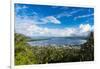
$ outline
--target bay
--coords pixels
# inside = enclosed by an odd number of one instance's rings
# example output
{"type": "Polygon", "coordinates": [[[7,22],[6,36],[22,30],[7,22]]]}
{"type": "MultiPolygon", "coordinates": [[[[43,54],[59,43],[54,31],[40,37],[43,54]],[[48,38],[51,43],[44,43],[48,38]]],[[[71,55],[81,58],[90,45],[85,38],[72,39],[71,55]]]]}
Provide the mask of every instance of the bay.
{"type": "Polygon", "coordinates": [[[79,45],[85,43],[87,40],[85,38],[73,37],[54,37],[50,38],[41,40],[33,41],[28,42],[28,44],[30,44],[32,46],[51,46],[49,45],[54,46],[68,45],[79,45]]]}

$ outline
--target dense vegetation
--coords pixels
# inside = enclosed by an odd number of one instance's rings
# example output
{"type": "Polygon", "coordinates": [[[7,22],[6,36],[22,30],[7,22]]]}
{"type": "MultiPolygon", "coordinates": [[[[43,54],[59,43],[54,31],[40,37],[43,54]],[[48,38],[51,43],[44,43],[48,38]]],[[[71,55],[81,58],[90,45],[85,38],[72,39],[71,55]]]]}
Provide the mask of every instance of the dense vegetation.
{"type": "Polygon", "coordinates": [[[81,60],[84,61],[89,61],[94,60],[94,37],[93,39],[94,36],[92,31],[90,35],[90,36],[87,41],[87,42],[82,45],[81,46],[81,52],[80,50],[81,56],[81,60]]]}
{"type": "Polygon", "coordinates": [[[32,64],[39,64],[54,63],[65,62],[69,62],[84,61],[90,61],[94,59],[94,44],[92,43],[94,43],[93,39],[94,41],[93,36],[93,31],[90,36],[91,37],[89,37],[87,42],[81,45],[81,49],[77,48],[69,47],[65,47],[59,46],[61,47],[55,46],[56,47],[52,46],[33,46],[33,47],[28,44],[27,45],[27,41],[28,41],[31,39],[21,34],[17,34],[16,32],[15,37],[15,65],[19,65],[32,64]]]}
{"type": "Polygon", "coordinates": [[[23,35],[19,34],[15,34],[15,64],[17,65],[21,64],[19,65],[24,64],[31,64],[35,63],[34,54],[33,54],[31,46],[30,46],[26,43],[28,39],[29,38],[27,38],[23,35]]]}

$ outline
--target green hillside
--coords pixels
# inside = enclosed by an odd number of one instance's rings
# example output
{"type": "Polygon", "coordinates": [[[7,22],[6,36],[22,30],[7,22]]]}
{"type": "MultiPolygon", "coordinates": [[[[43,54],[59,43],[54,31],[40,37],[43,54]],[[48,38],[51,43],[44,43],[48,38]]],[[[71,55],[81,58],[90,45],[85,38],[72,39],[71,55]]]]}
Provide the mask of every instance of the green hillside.
{"type": "Polygon", "coordinates": [[[31,39],[21,34],[15,33],[15,65],[19,65],[34,64],[39,64],[54,63],[65,62],[69,62],[84,61],[92,61],[94,58],[94,46],[93,31],[90,36],[91,37],[89,37],[87,42],[81,45],[81,49],[79,49],[71,47],[62,47],[54,46],[56,47],[52,46],[35,46],[33,47],[26,43],[30,40],[31,39]]]}
{"type": "Polygon", "coordinates": [[[19,65],[26,64],[31,64],[35,63],[35,60],[34,55],[32,51],[32,47],[30,46],[26,43],[29,38],[28,38],[21,34],[17,34],[16,32],[15,37],[15,64],[17,65],[21,64],[19,65]]]}
{"type": "Polygon", "coordinates": [[[81,48],[81,60],[84,61],[89,61],[94,60],[94,36],[92,31],[90,35],[90,36],[87,41],[87,42],[82,45],[81,48]]]}

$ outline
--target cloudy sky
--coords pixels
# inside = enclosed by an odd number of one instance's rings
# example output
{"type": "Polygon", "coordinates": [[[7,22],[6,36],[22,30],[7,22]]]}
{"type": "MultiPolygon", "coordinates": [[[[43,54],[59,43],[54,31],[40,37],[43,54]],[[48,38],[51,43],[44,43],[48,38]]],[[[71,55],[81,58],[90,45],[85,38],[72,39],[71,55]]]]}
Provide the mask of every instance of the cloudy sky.
{"type": "Polygon", "coordinates": [[[93,31],[94,25],[94,19],[93,21],[94,15],[94,9],[92,8],[75,7],[63,6],[53,6],[41,5],[25,4],[15,4],[15,11],[14,9],[15,15],[15,32],[18,33],[25,34],[23,35],[30,36],[49,36],[62,37],[67,36],[65,37],[70,36],[88,36],[89,32],[92,31],[93,31]]]}

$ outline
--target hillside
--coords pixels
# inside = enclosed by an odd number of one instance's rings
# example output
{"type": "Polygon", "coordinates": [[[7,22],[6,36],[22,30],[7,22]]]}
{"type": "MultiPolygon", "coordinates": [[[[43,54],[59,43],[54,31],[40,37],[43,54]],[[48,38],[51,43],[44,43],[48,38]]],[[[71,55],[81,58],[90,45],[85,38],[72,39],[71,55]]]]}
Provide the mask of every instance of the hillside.
{"type": "Polygon", "coordinates": [[[95,33],[91,32],[90,36],[87,41],[87,42],[82,45],[81,46],[81,60],[84,61],[90,61],[94,60],[94,35],[93,34],[95,33]]]}
{"type": "Polygon", "coordinates": [[[94,43],[93,32],[92,32],[86,43],[85,43],[81,45],[81,49],[77,49],[72,47],[68,48],[70,47],[61,47],[63,46],[59,47],[55,46],[56,47],[52,46],[45,46],[39,47],[41,46],[35,46],[33,47],[26,43],[31,39],[29,37],[23,36],[25,35],[15,33],[15,65],[19,65],[34,64],[39,64],[54,63],[69,62],[84,61],[90,61],[94,60],[94,43]]]}
{"type": "Polygon", "coordinates": [[[26,43],[29,38],[25,37],[24,35],[15,33],[15,65],[20,65],[18,64],[22,65],[25,64],[23,65],[27,64],[31,64],[35,63],[35,61],[32,50],[31,46],[30,46],[26,43]]]}

